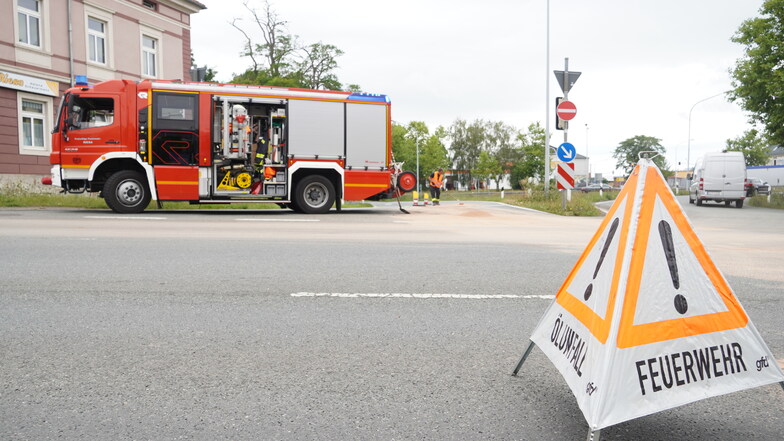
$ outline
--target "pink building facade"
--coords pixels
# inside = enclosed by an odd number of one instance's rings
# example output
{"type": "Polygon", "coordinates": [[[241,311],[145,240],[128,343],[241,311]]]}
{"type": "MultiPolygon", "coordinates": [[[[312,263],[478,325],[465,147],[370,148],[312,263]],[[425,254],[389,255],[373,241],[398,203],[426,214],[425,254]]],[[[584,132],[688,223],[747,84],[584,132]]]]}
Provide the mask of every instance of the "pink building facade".
{"type": "Polygon", "coordinates": [[[0,26],[0,176],[17,175],[45,175],[49,173],[50,134],[61,94],[71,85],[75,75],[86,75],[90,83],[119,78],[137,80],[149,78],[189,80],[191,63],[190,16],[206,7],[196,0],[3,0],[0,4],[0,17],[14,18],[3,22],[12,26],[0,26]]]}

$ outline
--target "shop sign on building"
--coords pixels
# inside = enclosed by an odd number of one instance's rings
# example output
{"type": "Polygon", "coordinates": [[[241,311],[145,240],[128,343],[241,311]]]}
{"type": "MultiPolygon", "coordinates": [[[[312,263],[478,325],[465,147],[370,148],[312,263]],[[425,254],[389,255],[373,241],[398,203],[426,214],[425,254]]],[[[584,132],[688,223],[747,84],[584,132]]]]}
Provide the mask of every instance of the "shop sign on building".
{"type": "Polygon", "coordinates": [[[4,87],[32,93],[47,95],[55,97],[59,95],[59,83],[55,81],[51,81],[25,75],[3,71],[0,71],[0,87],[4,87]]]}

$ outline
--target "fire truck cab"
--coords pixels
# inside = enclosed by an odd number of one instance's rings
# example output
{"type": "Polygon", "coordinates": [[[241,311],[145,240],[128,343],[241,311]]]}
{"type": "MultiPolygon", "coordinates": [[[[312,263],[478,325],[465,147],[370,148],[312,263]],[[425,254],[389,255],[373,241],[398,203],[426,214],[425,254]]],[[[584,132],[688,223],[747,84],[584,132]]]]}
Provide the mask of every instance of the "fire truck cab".
{"type": "Polygon", "coordinates": [[[334,205],[339,211],[342,200],[359,200],[395,196],[414,189],[416,178],[412,172],[403,172],[392,159],[390,101],[383,95],[270,87],[149,80],[140,81],[111,80],[90,86],[84,81],[66,92],[61,102],[57,124],[52,134],[51,178],[43,178],[67,192],[99,192],[111,209],[119,213],[135,213],[143,211],[151,201],[187,201],[194,203],[270,202],[304,213],[325,213],[334,205]]]}

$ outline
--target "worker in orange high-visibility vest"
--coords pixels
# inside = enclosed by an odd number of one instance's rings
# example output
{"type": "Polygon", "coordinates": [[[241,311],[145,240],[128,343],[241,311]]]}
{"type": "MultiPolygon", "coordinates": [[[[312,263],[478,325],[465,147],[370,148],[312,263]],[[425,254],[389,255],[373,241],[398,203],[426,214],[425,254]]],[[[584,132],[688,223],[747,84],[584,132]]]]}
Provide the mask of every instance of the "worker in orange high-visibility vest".
{"type": "Polygon", "coordinates": [[[429,187],[431,199],[434,205],[440,205],[440,198],[441,188],[444,182],[443,168],[439,168],[430,175],[430,185],[429,187]]]}

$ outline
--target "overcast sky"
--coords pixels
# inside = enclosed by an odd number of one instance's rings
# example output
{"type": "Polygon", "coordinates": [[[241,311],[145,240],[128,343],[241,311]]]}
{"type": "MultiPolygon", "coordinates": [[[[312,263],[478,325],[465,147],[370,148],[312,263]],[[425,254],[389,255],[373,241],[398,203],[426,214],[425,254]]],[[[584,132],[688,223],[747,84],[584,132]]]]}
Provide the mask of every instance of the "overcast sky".
{"type": "MultiPolygon", "coordinates": [[[[550,120],[552,145],[563,143],[563,132],[554,130],[553,116],[546,113],[546,82],[549,75],[551,101],[562,94],[552,70],[563,70],[565,57],[569,57],[569,70],[583,72],[568,97],[577,105],[577,116],[571,123],[568,138],[579,153],[590,157],[592,171],[610,179],[616,172],[612,153],[621,141],[640,134],[660,138],[667,151],[668,164],[686,169],[690,109],[691,121],[690,164],[704,152],[721,151],[728,138],[735,138],[751,127],[746,114],[735,104],[728,103],[721,95],[696,105],[696,102],[731,89],[730,69],[742,54],[742,47],[729,41],[743,20],[756,16],[763,0],[550,0],[550,67],[546,66],[547,0],[401,0],[381,2],[364,0],[273,0],[273,8],[288,24],[288,32],[299,36],[300,42],[333,44],[345,52],[339,59],[338,78],[345,84],[358,83],[365,92],[389,94],[395,122],[424,121],[432,131],[439,125],[449,126],[455,119],[501,121],[525,130],[531,122],[550,120]]],[[[249,32],[255,28],[240,0],[199,0],[208,7],[192,17],[192,44],[196,63],[216,68],[219,81],[227,81],[250,66],[250,59],[239,57],[244,37],[229,25],[232,18],[242,18],[249,32]]],[[[260,10],[262,1],[251,0],[260,10]]]]}

